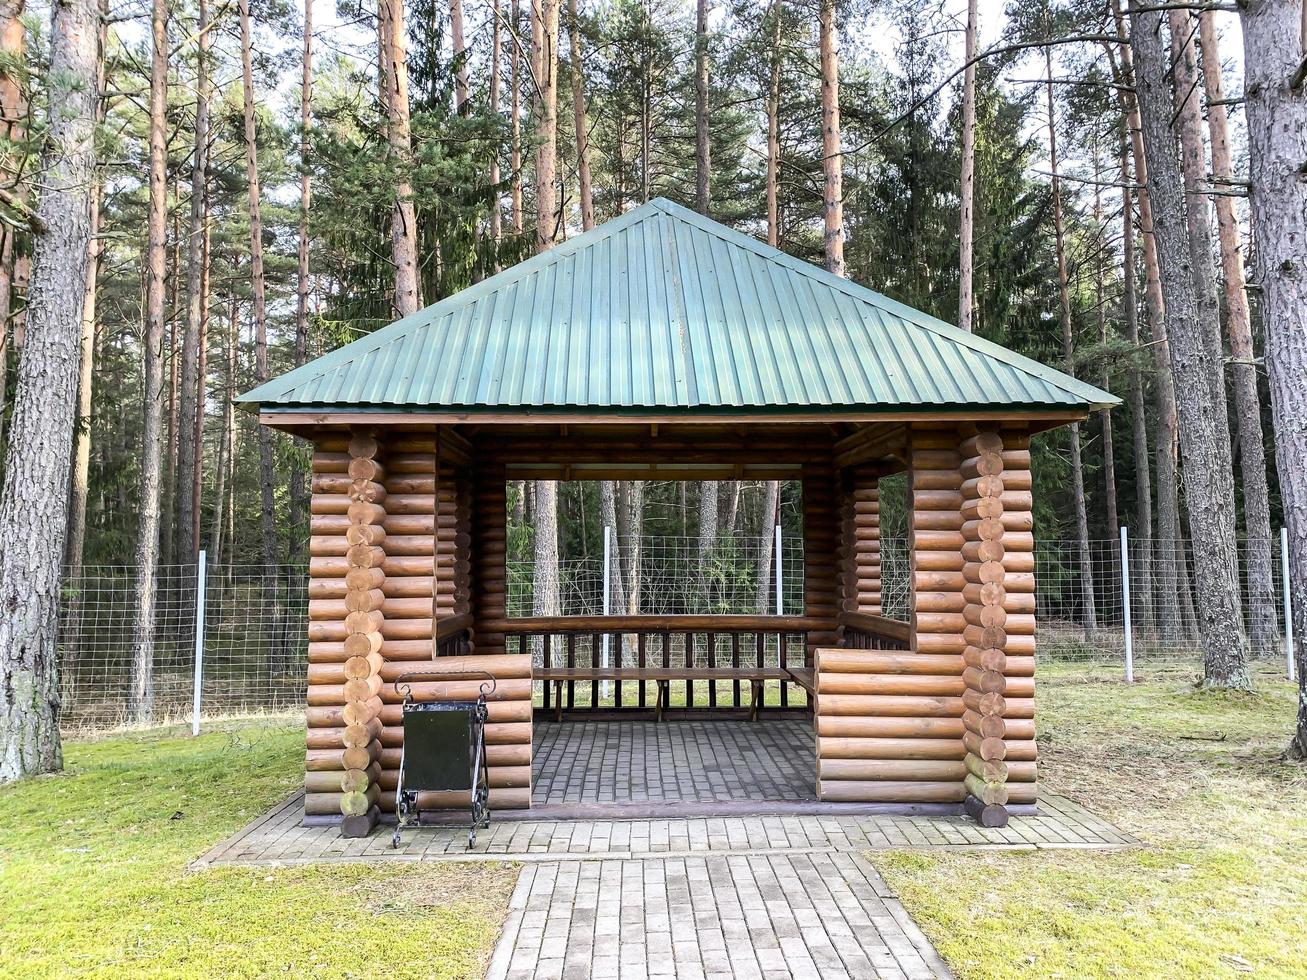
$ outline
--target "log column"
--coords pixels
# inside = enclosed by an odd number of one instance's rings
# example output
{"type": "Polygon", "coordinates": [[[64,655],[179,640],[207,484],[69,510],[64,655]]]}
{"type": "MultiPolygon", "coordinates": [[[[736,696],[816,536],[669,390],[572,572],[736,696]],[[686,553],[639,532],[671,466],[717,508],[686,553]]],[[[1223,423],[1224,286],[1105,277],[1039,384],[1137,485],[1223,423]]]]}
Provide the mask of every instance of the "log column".
{"type": "Polygon", "coordinates": [[[379,814],[376,764],[380,756],[380,700],[384,611],[384,550],[380,547],[386,536],[384,527],[386,494],[379,442],[371,433],[356,430],[348,445],[348,489],[346,573],[343,706],[341,716],[346,726],[342,735],[344,771],[339,802],[342,837],[365,837],[376,824],[379,814]]]}
{"type": "Polygon", "coordinates": [[[1032,482],[1030,468],[1030,435],[1026,429],[1005,428],[1000,432],[1003,442],[1003,563],[1005,574],[1005,732],[1008,796],[1010,805],[1034,805],[1037,799],[1037,782],[1034,683],[1035,668],[1036,596],[1032,482]]]}
{"type": "Polygon", "coordinates": [[[1028,442],[1023,435],[1005,438],[996,426],[963,439],[960,445],[965,601],[964,695],[965,803],[968,812],[984,826],[1003,826],[1008,820],[1008,803],[1034,803],[1033,651],[1026,653],[1029,644],[1013,643],[1008,626],[1033,630],[1034,600],[1033,551],[1028,442]],[[1009,451],[1008,438],[1017,445],[1009,451]]]}

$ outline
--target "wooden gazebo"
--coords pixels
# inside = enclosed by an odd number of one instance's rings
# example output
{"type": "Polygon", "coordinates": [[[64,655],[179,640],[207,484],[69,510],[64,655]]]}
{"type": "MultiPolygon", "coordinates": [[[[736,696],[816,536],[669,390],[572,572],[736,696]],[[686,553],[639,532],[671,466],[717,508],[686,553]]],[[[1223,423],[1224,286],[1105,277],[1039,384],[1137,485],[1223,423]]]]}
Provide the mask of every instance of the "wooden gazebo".
{"type": "MultiPolygon", "coordinates": [[[[806,688],[814,708],[816,792],[820,801],[956,807],[991,825],[1035,801],[1035,592],[1029,443],[1032,435],[1118,402],[1103,391],[874,293],[666,201],[656,200],[245,394],[263,422],[314,443],[305,803],[307,820],[340,819],[347,834],[367,833],[392,802],[402,735],[395,678],[414,669],[473,665],[499,678],[488,727],[491,804],[499,810],[530,807],[534,680],[555,664],[556,694],[570,699],[597,679],[597,635],[636,638],[640,666],[671,669],[669,649],[680,649],[685,679],[760,676],[761,634],[782,638],[768,663],[784,694],[806,688]],[[506,484],[521,479],[795,479],[803,483],[804,609],[791,617],[509,617],[505,604],[506,484]],[[907,622],[881,616],[878,479],[908,472],[910,612],[907,622]],[[556,656],[535,667],[525,637],[552,638],[556,656]]],[[[420,699],[458,699],[476,691],[474,680],[414,684],[420,699]]]]}

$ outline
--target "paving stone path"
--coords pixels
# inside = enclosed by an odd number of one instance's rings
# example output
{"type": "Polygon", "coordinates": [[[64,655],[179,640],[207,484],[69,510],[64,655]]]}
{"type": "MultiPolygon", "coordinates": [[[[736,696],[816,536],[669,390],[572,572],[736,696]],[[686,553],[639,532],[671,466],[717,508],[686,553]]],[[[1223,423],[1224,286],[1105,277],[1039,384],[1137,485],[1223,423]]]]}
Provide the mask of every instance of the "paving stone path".
{"type": "Polygon", "coordinates": [[[637,860],[610,860],[527,865],[512,896],[509,916],[489,969],[488,980],[627,980],[631,978],[750,978],[915,978],[951,976],[945,964],[874,870],[856,854],[717,855],[637,860]]]}
{"type": "Polygon", "coordinates": [[[885,849],[979,850],[1108,849],[1137,846],[1139,842],[1065,798],[1042,797],[1038,816],[1015,816],[1007,828],[982,828],[961,816],[779,814],[648,820],[516,820],[495,822],[468,851],[463,827],[426,827],[406,832],[401,848],[391,849],[385,828],[365,840],[343,840],[334,827],[301,827],[302,799],[295,795],[201,857],[192,866],[281,866],[314,862],[515,861],[523,866],[488,974],[494,980],[604,980],[636,978],[889,978],[949,976],[946,966],[863,855],[885,849]]]}

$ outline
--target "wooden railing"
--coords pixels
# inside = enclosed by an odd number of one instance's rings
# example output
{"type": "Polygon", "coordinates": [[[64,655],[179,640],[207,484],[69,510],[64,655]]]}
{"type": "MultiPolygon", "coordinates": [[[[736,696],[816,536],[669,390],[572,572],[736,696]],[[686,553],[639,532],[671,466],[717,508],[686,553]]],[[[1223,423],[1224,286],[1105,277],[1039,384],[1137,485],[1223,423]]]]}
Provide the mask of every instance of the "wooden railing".
{"type": "MultiPolygon", "coordinates": [[[[761,667],[808,668],[807,631],[829,628],[829,621],[799,616],[681,615],[594,616],[519,617],[477,623],[477,630],[504,634],[507,652],[535,656],[540,666],[552,668],[595,668],[603,666],[603,639],[608,638],[608,663],[637,672],[643,668],[694,667],[733,670],[761,667]]],[[[568,681],[562,687],[563,710],[604,711],[654,709],[657,693],[653,681],[614,679],[609,697],[601,696],[602,681],[568,681]]],[[[684,704],[672,708],[748,708],[750,691],[747,679],[674,682],[674,695],[684,689],[684,704]]],[[[806,694],[789,681],[779,682],[779,707],[807,710],[806,694]]],[[[541,707],[554,711],[552,684],[542,684],[541,707]]]]}
{"type": "Polygon", "coordinates": [[[911,646],[911,628],[907,622],[869,614],[848,612],[841,614],[839,621],[844,630],[843,647],[850,649],[873,650],[909,650],[911,646]]]}
{"type": "Polygon", "coordinates": [[[468,651],[468,635],[474,619],[468,614],[437,618],[434,639],[436,657],[465,655],[468,651]]]}

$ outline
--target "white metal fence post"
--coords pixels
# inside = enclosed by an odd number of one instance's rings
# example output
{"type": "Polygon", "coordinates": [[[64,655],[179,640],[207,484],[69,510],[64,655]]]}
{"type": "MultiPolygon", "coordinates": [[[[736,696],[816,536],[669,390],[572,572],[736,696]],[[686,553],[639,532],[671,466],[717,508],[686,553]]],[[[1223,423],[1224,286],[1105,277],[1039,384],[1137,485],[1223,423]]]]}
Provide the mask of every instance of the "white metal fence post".
{"type": "Polygon", "coordinates": [[[199,736],[202,701],[203,654],[204,646],[207,555],[205,550],[200,550],[197,561],[196,584],[193,699],[192,728],[193,736],[199,736]]]}
{"type": "MultiPolygon", "coordinates": [[[[612,527],[606,524],[603,528],[602,606],[602,610],[604,617],[610,615],[611,603],[611,543],[612,527]]],[[[606,631],[602,637],[601,665],[606,669],[610,664],[610,637],[606,631]]],[[[602,687],[602,693],[605,698],[609,695],[610,685],[608,681],[604,681],[602,687]]]]}
{"type": "Polygon", "coordinates": [[[778,521],[775,530],[775,542],[774,546],[776,558],[774,565],[775,569],[775,615],[783,615],[783,582],[782,529],[778,521]]]}
{"type": "Polygon", "coordinates": [[[1282,527],[1280,533],[1281,561],[1285,649],[1287,678],[1293,682],[1296,678],[1296,665],[1294,645],[1295,641],[1294,632],[1290,574],[1290,562],[1287,527],[1282,527]]]}
{"type": "Polygon", "coordinates": [[[1125,663],[1125,679],[1127,683],[1133,683],[1133,636],[1132,631],[1129,565],[1128,526],[1122,525],[1119,530],[1120,534],[1120,558],[1125,663]]]}
{"type": "MultiPolygon", "coordinates": [[[[774,545],[775,559],[774,563],[775,577],[775,612],[777,616],[783,615],[783,557],[782,553],[783,535],[782,528],[778,520],[775,526],[775,538],[774,545]]],[[[778,631],[777,636],[777,666],[781,664],[784,634],[778,631]]]]}

